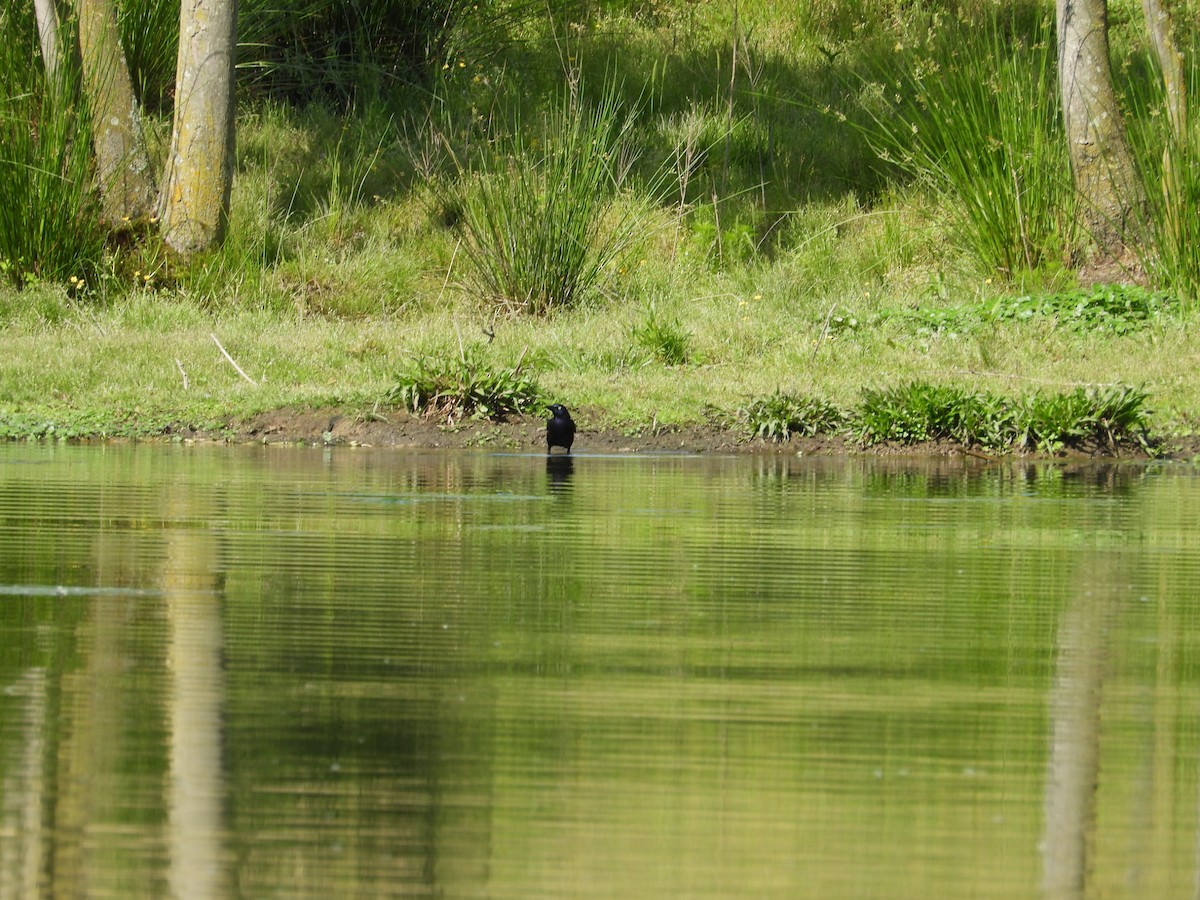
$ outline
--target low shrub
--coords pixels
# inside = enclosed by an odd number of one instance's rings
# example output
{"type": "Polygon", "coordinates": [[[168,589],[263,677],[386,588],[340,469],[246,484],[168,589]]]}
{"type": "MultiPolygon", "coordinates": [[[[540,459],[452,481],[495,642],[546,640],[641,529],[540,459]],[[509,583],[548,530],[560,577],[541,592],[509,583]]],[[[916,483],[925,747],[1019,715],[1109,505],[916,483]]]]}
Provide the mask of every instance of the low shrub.
{"type": "Polygon", "coordinates": [[[971,392],[955,386],[914,382],[898,387],[876,391],[866,391],[855,416],[856,432],[860,440],[867,444],[889,441],[908,443],[947,439],[963,443],[990,446],[1000,445],[1011,432],[1004,404],[987,395],[971,392]]]}
{"type": "Polygon", "coordinates": [[[1017,398],[965,390],[957,387],[915,382],[901,387],[879,391],[868,391],[854,417],[858,438],[868,444],[889,441],[908,443],[945,439],[995,450],[1017,448],[1052,453],[1071,447],[1101,445],[1115,451],[1119,442],[1133,441],[1147,449],[1145,391],[1128,385],[1081,387],[1066,393],[1039,392],[1017,398]]]}

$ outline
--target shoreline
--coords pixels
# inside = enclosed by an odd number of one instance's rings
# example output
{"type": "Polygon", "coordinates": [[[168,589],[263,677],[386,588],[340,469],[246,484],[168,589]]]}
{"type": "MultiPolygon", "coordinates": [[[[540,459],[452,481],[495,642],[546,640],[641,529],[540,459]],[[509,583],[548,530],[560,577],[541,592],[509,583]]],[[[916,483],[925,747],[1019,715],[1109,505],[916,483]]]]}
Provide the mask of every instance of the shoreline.
{"type": "MultiPolygon", "coordinates": [[[[574,449],[578,452],[621,453],[669,453],[750,455],[909,457],[968,457],[982,461],[1024,460],[1121,461],[1161,459],[1191,462],[1200,456],[1200,435],[1176,436],[1159,442],[1151,454],[1132,441],[1117,445],[1115,453],[1107,446],[1073,448],[1054,455],[1029,451],[988,452],[950,441],[864,445],[845,435],[794,436],[783,442],[748,436],[734,429],[717,425],[649,425],[621,429],[589,427],[587,411],[576,415],[580,426],[574,449]]],[[[469,418],[450,421],[395,410],[363,416],[338,407],[308,409],[287,408],[231,419],[220,431],[178,427],[144,438],[150,440],[191,440],[246,444],[301,444],[387,448],[439,449],[485,449],[535,451],[544,448],[545,422],[540,416],[513,416],[503,421],[469,418]]]]}

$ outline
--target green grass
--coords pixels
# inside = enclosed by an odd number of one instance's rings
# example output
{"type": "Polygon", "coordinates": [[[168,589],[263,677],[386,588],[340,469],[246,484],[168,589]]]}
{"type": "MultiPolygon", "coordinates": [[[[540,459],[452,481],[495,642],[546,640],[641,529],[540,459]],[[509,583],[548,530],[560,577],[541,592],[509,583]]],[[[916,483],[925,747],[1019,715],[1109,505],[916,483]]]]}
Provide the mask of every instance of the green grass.
{"type": "Polygon", "coordinates": [[[1131,140],[1147,200],[1148,240],[1138,249],[1142,265],[1159,284],[1176,294],[1192,315],[1200,308],[1200,218],[1196,214],[1200,201],[1200,106],[1196,99],[1200,84],[1200,71],[1195,64],[1200,37],[1193,29],[1189,46],[1184,46],[1185,59],[1192,62],[1185,71],[1184,81],[1186,126],[1183,134],[1176,134],[1172,128],[1160,79],[1150,79],[1140,92],[1133,92],[1131,140]]]}
{"type": "Polygon", "coordinates": [[[631,328],[630,335],[634,343],[650,353],[653,358],[667,365],[682,365],[689,361],[690,335],[679,318],[667,318],[658,312],[656,305],[652,302],[647,308],[645,318],[631,328]]]}
{"type": "MultiPolygon", "coordinates": [[[[964,391],[1010,398],[1071,394],[1076,382],[1120,382],[1140,384],[1154,410],[1141,412],[1152,434],[1193,429],[1200,402],[1200,353],[1189,330],[1173,320],[1156,329],[1119,337],[1006,323],[970,336],[919,335],[888,323],[833,335],[816,347],[824,311],[821,297],[775,296],[765,273],[741,290],[726,277],[708,275],[704,293],[716,296],[689,324],[700,363],[681,366],[652,365],[630,341],[628,329],[645,315],[644,307],[633,298],[601,310],[581,308],[544,320],[496,319],[458,297],[446,306],[418,306],[399,315],[344,319],[257,309],[217,309],[172,292],[146,292],[114,304],[78,305],[50,286],[35,288],[40,310],[13,315],[0,338],[0,408],[14,421],[52,423],[78,434],[112,434],[141,421],[149,434],[170,423],[222,423],[276,408],[337,406],[355,412],[394,404],[412,409],[414,395],[401,393],[407,377],[443,374],[445,383],[421,391],[425,398],[471,396],[480,383],[504,399],[521,379],[537,383],[519,408],[534,413],[543,397],[584,411],[590,428],[688,425],[727,420],[777,391],[794,398],[816,397],[838,410],[853,411],[862,403],[864,386],[904,385],[914,381],[969,384],[964,391]],[[214,334],[255,384],[242,380],[209,336],[214,334]],[[469,349],[469,365],[459,353],[460,339],[469,349]]],[[[737,427],[765,435],[812,432],[812,413],[795,414],[785,396],[780,408],[767,404],[737,427]]],[[[1058,438],[1040,426],[1030,427],[1027,446],[1051,448],[1058,438]]],[[[957,437],[992,446],[980,431],[962,428],[957,437]]],[[[480,415],[492,415],[493,399],[484,398],[480,415]]],[[[911,435],[939,433],[925,426],[911,435]]]]}

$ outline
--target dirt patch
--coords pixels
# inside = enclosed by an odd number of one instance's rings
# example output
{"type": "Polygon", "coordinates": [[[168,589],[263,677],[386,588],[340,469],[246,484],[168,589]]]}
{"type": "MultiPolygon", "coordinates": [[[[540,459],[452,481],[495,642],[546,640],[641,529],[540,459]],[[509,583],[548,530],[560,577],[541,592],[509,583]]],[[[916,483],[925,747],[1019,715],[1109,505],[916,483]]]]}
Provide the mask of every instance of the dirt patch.
{"type": "MultiPolygon", "coordinates": [[[[540,417],[514,417],[502,422],[473,419],[451,420],[415,416],[398,408],[363,417],[337,408],[313,409],[285,408],[231,421],[219,432],[203,433],[185,429],[176,433],[185,438],[224,440],[240,443],[296,443],[406,448],[481,448],[530,452],[545,449],[545,423],[540,417]]],[[[625,430],[588,428],[586,409],[575,415],[580,428],[575,444],[576,452],[607,453],[625,452],[744,453],[830,456],[851,455],[931,457],[965,456],[986,461],[1012,455],[1035,459],[1037,454],[993,454],[945,440],[914,445],[886,444],[865,447],[844,436],[794,437],[786,443],[746,438],[736,430],[718,425],[658,426],[625,430]]],[[[1116,450],[1098,445],[1069,452],[1062,456],[1075,459],[1144,459],[1150,456],[1137,444],[1117,446],[1116,450]]],[[[1161,458],[1193,460],[1200,454],[1200,436],[1186,436],[1165,441],[1154,454],[1161,458]]]]}
{"type": "MultiPolygon", "coordinates": [[[[513,417],[499,422],[467,418],[459,420],[433,419],[395,410],[366,417],[350,415],[339,409],[281,409],[230,422],[226,437],[239,442],[341,444],[363,446],[438,448],[484,448],[530,450],[545,449],[545,422],[539,417],[513,417]]],[[[659,427],[628,430],[589,429],[584,418],[576,414],[580,429],[575,441],[575,450],[587,452],[805,452],[845,453],[847,443],[838,437],[781,443],[745,440],[740,434],[717,426],[659,427]]]]}

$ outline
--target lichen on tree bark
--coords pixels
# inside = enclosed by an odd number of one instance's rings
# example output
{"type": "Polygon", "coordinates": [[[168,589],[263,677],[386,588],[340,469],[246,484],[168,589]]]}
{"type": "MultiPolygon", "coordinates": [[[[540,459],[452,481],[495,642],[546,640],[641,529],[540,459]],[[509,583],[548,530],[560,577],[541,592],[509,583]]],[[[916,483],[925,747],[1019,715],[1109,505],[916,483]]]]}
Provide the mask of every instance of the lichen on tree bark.
{"type": "Polygon", "coordinates": [[[164,240],[178,253],[187,256],[215,247],[222,240],[226,225],[233,170],[234,142],[234,114],[233,97],[237,0],[184,0],[181,6],[179,52],[176,82],[176,104],[161,207],[164,240]]]}

